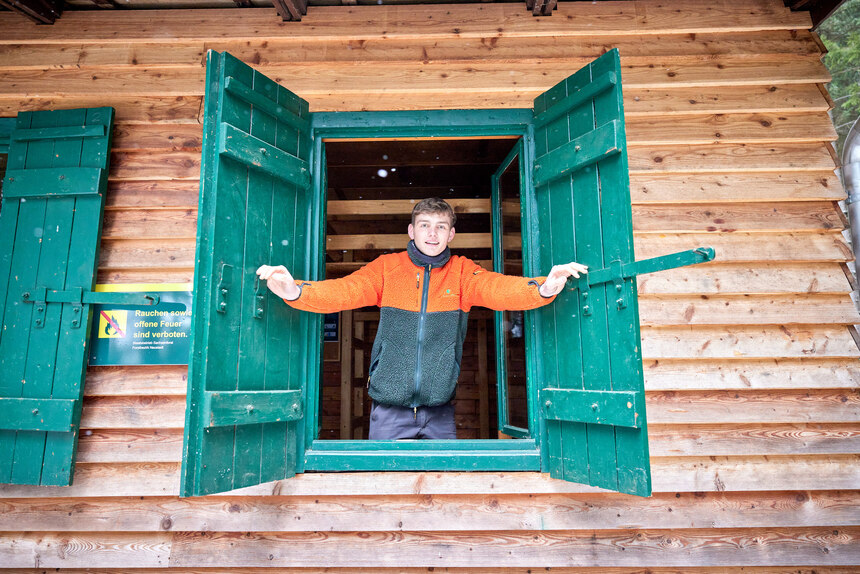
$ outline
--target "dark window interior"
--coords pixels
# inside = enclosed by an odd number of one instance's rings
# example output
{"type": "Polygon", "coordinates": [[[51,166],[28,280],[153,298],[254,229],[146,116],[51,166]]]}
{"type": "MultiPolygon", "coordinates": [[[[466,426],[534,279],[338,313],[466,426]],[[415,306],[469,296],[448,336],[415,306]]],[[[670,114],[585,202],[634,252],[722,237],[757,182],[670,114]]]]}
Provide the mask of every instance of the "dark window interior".
{"type": "MultiPolygon", "coordinates": [[[[459,199],[485,200],[479,213],[457,213],[457,234],[486,234],[487,239],[474,246],[461,247],[456,236],[451,245],[452,252],[470,258],[492,270],[491,217],[490,213],[491,177],[516,143],[516,139],[463,139],[459,140],[416,140],[330,141],[325,143],[327,166],[327,200],[373,200],[420,199],[435,196],[448,200],[459,199]]],[[[341,313],[339,342],[324,343],[319,439],[367,439],[370,402],[366,393],[366,370],[378,321],[376,307],[341,313]],[[342,416],[343,407],[349,409],[350,416],[342,416]]],[[[455,402],[458,439],[498,438],[497,417],[494,313],[488,309],[472,308],[455,402]]],[[[327,215],[326,236],[349,235],[398,235],[403,238],[387,249],[369,242],[350,244],[351,249],[327,250],[326,278],[342,277],[384,253],[402,251],[408,242],[407,227],[410,222],[410,213],[370,215],[327,215]]],[[[507,273],[521,274],[521,263],[511,262],[506,269],[507,273]]],[[[520,396],[524,406],[525,391],[517,391],[513,400],[520,396]]],[[[509,222],[511,232],[519,233],[519,227],[509,222]]],[[[513,412],[525,412],[524,407],[515,407],[513,412]]],[[[515,196],[508,199],[518,201],[518,188],[515,196]]]]}

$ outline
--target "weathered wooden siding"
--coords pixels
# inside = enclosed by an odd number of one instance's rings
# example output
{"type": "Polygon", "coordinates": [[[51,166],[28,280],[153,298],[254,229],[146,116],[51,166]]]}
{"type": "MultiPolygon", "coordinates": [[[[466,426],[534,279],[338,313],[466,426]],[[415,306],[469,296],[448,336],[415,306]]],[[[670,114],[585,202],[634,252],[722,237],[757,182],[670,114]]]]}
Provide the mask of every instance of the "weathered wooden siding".
{"type": "Polygon", "coordinates": [[[189,281],[193,270],[205,49],[229,50],[309,100],[314,110],[528,107],[532,98],[610,47],[620,47],[624,74],[636,246],[639,259],[707,244],[718,252],[714,264],[641,278],[641,313],[654,489],[651,499],[604,493],[533,474],[311,474],[222,496],[177,498],[186,380],[184,367],[90,368],[75,483],[68,488],[0,487],[0,569],[63,568],[126,572],[132,567],[253,572],[272,565],[376,572],[408,566],[464,572],[526,572],[528,567],[587,566],[606,573],[649,567],[654,572],[786,572],[814,566],[816,572],[847,572],[860,563],[860,354],[851,324],[858,321],[843,263],[850,258],[836,201],[845,196],[835,175],[822,51],[805,13],[790,13],[779,0],[644,2],[562,3],[552,17],[535,19],[519,4],[314,8],[301,23],[280,23],[272,10],[66,13],[53,27],[35,26],[10,13],[0,13],[0,116],[11,116],[21,110],[112,105],[118,113],[100,271],[101,282],[189,281]]]}

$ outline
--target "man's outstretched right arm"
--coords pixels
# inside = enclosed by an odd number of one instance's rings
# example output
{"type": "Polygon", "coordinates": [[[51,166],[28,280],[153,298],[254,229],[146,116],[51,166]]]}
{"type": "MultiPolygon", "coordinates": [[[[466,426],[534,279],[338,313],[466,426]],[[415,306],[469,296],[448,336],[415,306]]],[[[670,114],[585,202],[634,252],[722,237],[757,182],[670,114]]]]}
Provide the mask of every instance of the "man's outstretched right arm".
{"type": "Polygon", "coordinates": [[[256,271],[260,278],[267,281],[268,288],[292,307],[301,310],[320,313],[329,313],[379,304],[382,289],[383,273],[383,262],[379,258],[347,276],[339,279],[320,281],[307,281],[295,280],[285,266],[262,266],[256,271]]]}

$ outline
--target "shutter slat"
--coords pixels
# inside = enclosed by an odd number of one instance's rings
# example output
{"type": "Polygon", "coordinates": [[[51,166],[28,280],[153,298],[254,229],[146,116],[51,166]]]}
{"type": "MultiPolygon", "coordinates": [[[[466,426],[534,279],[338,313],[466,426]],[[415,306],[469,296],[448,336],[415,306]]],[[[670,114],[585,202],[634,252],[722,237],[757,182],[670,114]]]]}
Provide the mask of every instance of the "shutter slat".
{"type": "Polygon", "coordinates": [[[104,189],[107,178],[106,169],[82,167],[53,168],[14,170],[7,170],[3,186],[4,196],[11,198],[39,198],[61,196],[89,195],[98,194],[100,189],[104,189]]]}
{"type": "Polygon", "coordinates": [[[0,424],[4,430],[19,430],[65,432],[73,430],[74,424],[74,415],[78,400],[70,399],[46,399],[4,398],[0,397],[0,410],[5,414],[0,424]]]}

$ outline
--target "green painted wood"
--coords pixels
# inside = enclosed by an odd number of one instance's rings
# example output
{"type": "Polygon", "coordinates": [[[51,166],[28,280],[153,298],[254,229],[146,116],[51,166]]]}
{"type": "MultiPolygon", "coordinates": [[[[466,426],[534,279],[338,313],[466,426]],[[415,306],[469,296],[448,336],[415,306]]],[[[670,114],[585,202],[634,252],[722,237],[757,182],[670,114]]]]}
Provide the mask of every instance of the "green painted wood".
{"type": "Polygon", "coordinates": [[[314,279],[308,242],[309,213],[313,208],[310,134],[306,128],[311,122],[307,103],[227,53],[209,52],[207,70],[194,306],[195,321],[192,336],[181,489],[183,496],[220,492],[291,476],[296,472],[301,424],[293,410],[308,385],[315,386],[317,381],[306,377],[320,357],[311,353],[312,341],[320,338],[319,323],[306,320],[267,291],[256,278],[255,271],[262,264],[285,264],[295,276],[314,279]]]}
{"type": "Polygon", "coordinates": [[[620,143],[623,133],[623,123],[614,120],[561,145],[537,160],[534,166],[534,172],[535,186],[541,186],[554,179],[565,177],[578,170],[621,152],[620,143]]]}
{"type": "Polygon", "coordinates": [[[94,125],[82,125],[80,126],[66,126],[54,128],[21,129],[17,130],[11,135],[11,139],[18,142],[26,142],[46,140],[51,140],[56,141],[66,139],[104,138],[106,134],[106,126],[94,125]]]}
{"type": "MultiPolygon", "coordinates": [[[[160,296],[155,293],[141,293],[105,292],[85,291],[81,288],[65,290],[50,290],[43,287],[37,287],[23,293],[20,298],[26,302],[43,302],[112,305],[157,305],[160,301],[160,296]]],[[[180,309],[182,305],[176,304],[176,308],[180,309]]]]}
{"type": "Polygon", "coordinates": [[[75,425],[74,416],[78,400],[72,399],[46,399],[6,398],[0,397],[0,411],[5,414],[0,420],[0,424],[4,430],[48,431],[57,432],[68,432],[73,430],[75,425]]]}
{"type": "Polygon", "coordinates": [[[220,133],[219,152],[256,170],[261,171],[272,177],[283,179],[286,183],[307,188],[310,184],[310,177],[307,162],[281,150],[229,124],[224,124],[220,133]]]}
{"type": "Polygon", "coordinates": [[[10,198],[35,198],[61,196],[92,195],[98,195],[107,180],[107,171],[101,168],[81,167],[72,167],[32,169],[7,169],[3,184],[3,193],[10,198]]]}
{"type": "MultiPolygon", "coordinates": [[[[261,111],[273,117],[296,130],[307,133],[310,129],[310,125],[308,119],[296,115],[286,109],[282,103],[278,102],[277,97],[274,91],[270,94],[264,94],[258,93],[259,88],[251,87],[243,83],[233,76],[226,76],[225,88],[228,93],[239,98],[252,105],[255,111],[261,111]]],[[[293,97],[291,103],[300,105],[297,97],[293,97]]]]}
{"type": "MultiPolygon", "coordinates": [[[[202,416],[208,427],[239,425],[256,425],[261,423],[294,421],[302,418],[302,398],[301,391],[260,391],[207,391],[204,396],[202,416]]],[[[255,434],[262,429],[254,429],[255,434]]],[[[255,435],[257,442],[261,439],[255,435]]]]}
{"type": "MultiPolygon", "coordinates": [[[[540,273],[546,273],[553,264],[575,260],[599,271],[614,261],[633,261],[631,216],[621,101],[620,64],[617,51],[611,51],[536,99],[534,111],[536,119],[534,183],[538,206],[538,224],[541,244],[540,273]]],[[[602,283],[587,289],[566,288],[552,305],[538,312],[541,333],[540,370],[546,385],[539,400],[557,407],[544,422],[548,431],[543,441],[545,467],[554,477],[642,495],[650,494],[650,484],[623,482],[619,477],[635,467],[648,475],[644,406],[636,429],[590,422],[579,401],[559,401],[558,396],[570,397],[585,392],[629,391],[643,394],[635,280],[627,279],[621,288],[631,302],[622,310],[616,308],[616,286],[602,283]]],[[[598,412],[606,409],[598,401],[598,412]]]]}
{"type": "Polygon", "coordinates": [[[420,451],[424,452],[475,451],[534,451],[538,449],[536,441],[532,439],[516,440],[481,439],[420,440],[321,440],[317,439],[312,442],[309,450],[317,453],[334,452],[367,451],[385,451],[389,452],[406,451],[415,452],[420,451]]]}
{"type": "Polygon", "coordinates": [[[535,129],[540,129],[566,115],[568,111],[590,102],[594,98],[609,89],[614,87],[618,82],[619,75],[614,72],[608,72],[590,82],[581,89],[570,94],[559,101],[553,103],[552,107],[546,109],[541,113],[535,115],[533,123],[535,129]]]}
{"type": "Polygon", "coordinates": [[[8,154],[9,146],[11,138],[11,133],[15,126],[15,118],[0,118],[0,154],[8,154]]]}
{"type": "Polygon", "coordinates": [[[644,411],[644,394],[633,391],[597,391],[574,389],[545,389],[542,395],[543,401],[543,415],[546,419],[639,428],[640,411],[644,411]]]}
{"type": "Polygon", "coordinates": [[[640,275],[701,263],[712,261],[715,255],[714,249],[709,247],[701,247],[699,248],[643,260],[621,264],[594,271],[590,270],[587,276],[587,283],[591,286],[620,279],[628,279],[640,275]]]}
{"type": "MultiPolygon", "coordinates": [[[[15,177],[11,197],[4,197],[2,217],[4,230],[0,235],[0,286],[5,304],[2,313],[3,330],[0,334],[0,398],[46,401],[44,409],[3,409],[0,426],[7,429],[15,413],[30,419],[44,416],[36,430],[0,431],[0,458],[9,460],[0,467],[0,482],[65,486],[72,482],[86,363],[90,310],[83,298],[94,286],[105,191],[113,118],[112,108],[20,113],[11,139],[9,168],[15,177]],[[76,302],[50,301],[48,295],[60,292],[76,302]],[[41,298],[25,300],[25,292],[41,298]],[[78,178],[78,174],[98,174],[94,180],[89,175],[78,178]],[[58,176],[70,173],[68,180],[58,176]],[[47,172],[57,177],[44,177],[47,172]]],[[[29,422],[19,421],[19,428],[30,428],[29,422]]]]}
{"type": "Polygon", "coordinates": [[[359,451],[347,452],[324,452],[306,451],[304,465],[306,471],[335,472],[366,471],[440,471],[463,472],[499,471],[520,472],[540,470],[540,453],[536,450],[527,451],[497,450],[463,452],[457,451],[431,451],[423,450],[418,452],[400,451],[393,452],[385,450],[373,452],[359,451]]]}
{"type": "Polygon", "coordinates": [[[311,122],[313,133],[323,137],[373,137],[377,138],[390,137],[460,137],[466,131],[471,137],[488,136],[521,136],[525,134],[533,118],[531,109],[493,109],[491,110],[431,110],[409,111],[343,112],[314,112],[311,122]]]}

